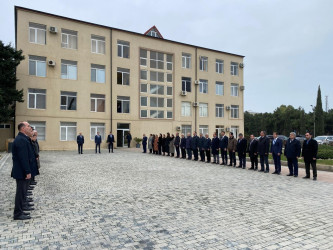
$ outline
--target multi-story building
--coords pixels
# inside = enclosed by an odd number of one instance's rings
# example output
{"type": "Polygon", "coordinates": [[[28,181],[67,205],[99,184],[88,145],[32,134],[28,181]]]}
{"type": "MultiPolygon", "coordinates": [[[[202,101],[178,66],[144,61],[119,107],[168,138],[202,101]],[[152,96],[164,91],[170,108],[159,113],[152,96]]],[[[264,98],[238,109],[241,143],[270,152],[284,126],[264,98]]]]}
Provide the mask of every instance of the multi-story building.
{"type": "Polygon", "coordinates": [[[209,133],[210,137],[216,131],[233,131],[236,135],[244,130],[243,101],[243,56],[164,39],[155,26],[149,29],[145,34],[141,34],[86,22],[20,7],[15,7],[16,49],[22,49],[26,59],[17,67],[18,89],[24,89],[25,102],[17,104],[15,122],[16,126],[22,120],[28,121],[39,131],[39,140],[41,148],[59,150],[76,148],[76,135],[81,131],[85,137],[85,148],[94,148],[94,135],[99,131],[105,143],[108,132],[112,131],[115,135],[117,148],[126,145],[126,136],[129,130],[133,137],[142,137],[142,133],[184,133],[196,131],[202,133],[209,133]]]}

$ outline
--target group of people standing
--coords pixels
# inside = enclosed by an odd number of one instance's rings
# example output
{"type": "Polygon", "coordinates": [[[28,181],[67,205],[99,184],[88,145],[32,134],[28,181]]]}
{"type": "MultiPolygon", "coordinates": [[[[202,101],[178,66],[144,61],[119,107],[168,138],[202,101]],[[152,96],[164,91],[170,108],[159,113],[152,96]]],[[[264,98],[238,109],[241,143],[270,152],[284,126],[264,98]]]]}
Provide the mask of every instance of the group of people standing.
{"type": "Polygon", "coordinates": [[[24,220],[31,219],[29,211],[34,210],[34,207],[32,195],[32,191],[37,183],[34,177],[39,174],[40,163],[39,158],[39,145],[37,139],[38,132],[32,128],[28,122],[20,122],[18,125],[18,130],[19,132],[14,141],[12,147],[12,155],[13,165],[11,175],[16,181],[16,193],[15,197],[14,220],[24,220]]]}
{"type": "Polygon", "coordinates": [[[157,135],[150,134],[149,138],[144,134],[142,139],[143,153],[147,153],[147,144],[150,153],[158,155],[170,156],[183,159],[192,160],[192,154],[194,161],[198,161],[200,156],[200,161],[210,163],[231,166],[244,169],[246,168],[246,156],[249,155],[251,163],[249,170],[257,170],[258,172],[269,173],[270,171],[268,159],[270,153],[273,158],[275,170],[272,174],[281,175],[281,158],[284,145],[284,154],[287,159],[289,171],[288,176],[298,177],[298,159],[302,156],[304,160],[306,171],[305,179],[310,178],[310,166],[312,167],[313,173],[313,180],[317,180],[316,158],[317,160],[318,145],[316,140],[312,139],[312,135],[310,132],[306,133],[306,139],[303,144],[303,150],[299,140],[296,139],[296,134],[291,132],[289,138],[285,143],[278,137],[278,133],[274,132],[272,142],[266,135],[265,131],[260,131],[260,136],[258,139],[252,134],[248,143],[241,132],[236,139],[231,131],[228,138],[223,130],[219,135],[214,132],[212,140],[207,133],[205,137],[201,132],[199,137],[195,131],[192,136],[188,132],[186,138],[184,134],[175,133],[176,135],[170,133],[157,135]],[[238,154],[239,163],[236,167],[236,153],[238,154]],[[260,169],[257,168],[260,160],[260,169]]]}

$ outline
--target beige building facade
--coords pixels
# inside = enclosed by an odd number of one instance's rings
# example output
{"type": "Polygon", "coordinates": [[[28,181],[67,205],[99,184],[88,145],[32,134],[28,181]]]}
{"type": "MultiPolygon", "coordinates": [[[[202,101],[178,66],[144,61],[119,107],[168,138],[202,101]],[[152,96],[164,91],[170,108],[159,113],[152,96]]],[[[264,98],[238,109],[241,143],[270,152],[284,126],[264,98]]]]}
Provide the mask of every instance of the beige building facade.
{"type": "Polygon", "coordinates": [[[163,38],[155,26],[143,34],[136,33],[54,15],[24,8],[15,7],[16,31],[16,49],[22,49],[25,57],[17,69],[18,89],[23,89],[25,102],[17,103],[15,122],[16,126],[21,121],[28,121],[39,131],[39,142],[42,150],[69,150],[76,149],[76,135],[81,132],[85,137],[84,148],[94,148],[94,137],[97,131],[101,132],[104,146],[108,135],[111,130],[115,136],[117,148],[127,145],[126,136],[130,130],[133,138],[140,137],[144,134],[201,132],[211,135],[216,131],[232,131],[236,134],[244,131],[244,108],[243,56],[172,41],[163,38]]]}

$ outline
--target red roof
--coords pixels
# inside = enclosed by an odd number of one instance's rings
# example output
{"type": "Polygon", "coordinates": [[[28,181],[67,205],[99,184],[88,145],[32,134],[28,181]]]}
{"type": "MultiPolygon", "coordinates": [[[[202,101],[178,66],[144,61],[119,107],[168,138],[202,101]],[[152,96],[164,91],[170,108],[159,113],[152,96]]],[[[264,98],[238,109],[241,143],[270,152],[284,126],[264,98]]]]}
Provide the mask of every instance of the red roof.
{"type": "Polygon", "coordinates": [[[157,33],[159,37],[160,38],[165,39],[163,37],[155,25],[153,26],[144,33],[144,35],[147,35],[150,31],[154,30],[153,31],[157,32],[157,33]]]}

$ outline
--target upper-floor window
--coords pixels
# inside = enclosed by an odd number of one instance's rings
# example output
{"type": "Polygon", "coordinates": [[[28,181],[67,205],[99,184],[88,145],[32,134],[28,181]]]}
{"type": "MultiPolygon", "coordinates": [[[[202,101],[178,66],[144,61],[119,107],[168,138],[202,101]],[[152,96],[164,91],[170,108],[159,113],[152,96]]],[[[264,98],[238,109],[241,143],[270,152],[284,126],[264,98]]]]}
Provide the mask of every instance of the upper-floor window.
{"type": "Polygon", "coordinates": [[[168,73],[166,75],[167,82],[172,83],[173,81],[173,75],[168,73]]]}
{"type": "Polygon", "coordinates": [[[61,44],[62,48],[77,49],[77,31],[68,30],[66,29],[62,29],[62,32],[61,37],[62,41],[61,44]]]}
{"type": "Polygon", "coordinates": [[[61,78],[64,79],[77,80],[77,62],[75,61],[63,60],[62,58],[61,63],[61,78]]]}
{"type": "Polygon", "coordinates": [[[94,82],[101,83],[105,83],[105,66],[103,65],[91,64],[91,81],[94,82]]]}
{"type": "Polygon", "coordinates": [[[140,99],[140,106],[146,106],[144,107],[148,106],[148,97],[144,96],[141,96],[140,99]]]}
{"type": "Polygon", "coordinates": [[[160,97],[150,97],[150,107],[159,107],[163,108],[164,106],[164,98],[160,97]]]}
{"type": "Polygon", "coordinates": [[[216,85],[216,95],[224,95],[224,83],[222,82],[218,82],[217,80],[216,85]]]}
{"type": "Polygon", "coordinates": [[[182,77],[182,91],[191,92],[191,78],[187,77],[182,77]]]}
{"type": "Polygon", "coordinates": [[[151,68],[160,69],[164,69],[164,54],[159,52],[151,51],[150,52],[150,66],[151,68]]]}
{"type": "Polygon", "coordinates": [[[202,117],[208,117],[208,104],[206,103],[199,103],[199,116],[202,117]]]}
{"type": "Polygon", "coordinates": [[[76,110],[77,102],[77,93],[75,92],[71,92],[61,91],[61,100],[60,109],[63,110],[76,110]]]}
{"type": "Polygon", "coordinates": [[[200,93],[203,93],[207,94],[208,92],[208,82],[209,81],[200,79],[199,82],[199,87],[200,93]]]}
{"type": "Polygon", "coordinates": [[[199,67],[200,65],[200,70],[203,71],[208,71],[208,57],[200,56],[200,63],[199,67]]]}
{"type": "Polygon", "coordinates": [[[130,43],[126,41],[120,41],[119,39],[118,44],[118,57],[127,58],[131,57],[130,56],[130,43]]]}
{"type": "Polygon", "coordinates": [[[29,42],[38,44],[42,44],[45,45],[46,43],[46,25],[38,24],[29,22],[29,42]]]}
{"type": "Polygon", "coordinates": [[[157,118],[162,119],[164,118],[164,111],[160,110],[150,110],[150,118],[159,119],[157,118]]]}
{"type": "Polygon", "coordinates": [[[42,77],[46,77],[46,57],[34,56],[30,55],[29,58],[29,75],[32,75],[42,77]]]}
{"type": "Polygon", "coordinates": [[[126,96],[117,96],[117,113],[130,113],[130,97],[126,96]]]}
{"type": "Polygon", "coordinates": [[[147,50],[143,49],[140,49],[140,65],[143,66],[147,66],[147,50]]]}
{"type": "Polygon", "coordinates": [[[173,106],[173,99],[169,98],[171,99],[167,98],[166,100],[167,102],[167,106],[168,108],[172,108],[173,106]]]}
{"type": "Polygon", "coordinates": [[[92,53],[105,54],[105,37],[98,36],[94,35],[91,35],[91,49],[92,53]]]}
{"type": "Polygon", "coordinates": [[[130,71],[129,69],[119,68],[118,66],[117,71],[117,84],[122,85],[130,85],[130,71]]]}
{"type": "Polygon", "coordinates": [[[190,68],[191,66],[191,54],[186,53],[182,53],[182,68],[190,68]]]}
{"type": "Polygon", "coordinates": [[[97,94],[91,94],[90,101],[91,99],[91,111],[94,112],[105,112],[105,95],[97,94]]]}
{"type": "Polygon", "coordinates": [[[147,88],[148,85],[144,83],[141,83],[140,86],[140,92],[145,93],[147,93],[147,90],[148,86],[147,88]]]}
{"type": "Polygon", "coordinates": [[[239,106],[237,105],[231,105],[231,118],[239,118],[239,106]]]}
{"type": "Polygon", "coordinates": [[[173,95],[173,88],[169,86],[167,86],[167,95],[173,95]]]}
{"type": "Polygon", "coordinates": [[[238,75],[238,70],[239,72],[238,67],[238,63],[234,62],[231,62],[231,75],[239,76],[238,75]]]}
{"type": "Polygon", "coordinates": [[[166,65],[167,63],[167,70],[172,70],[173,68],[173,55],[169,54],[166,55],[167,60],[166,65]]]}
{"type": "Polygon", "coordinates": [[[160,38],[159,37],[158,33],[154,30],[152,30],[150,31],[149,32],[147,35],[149,36],[156,37],[160,38]]]}
{"type": "Polygon", "coordinates": [[[28,108],[31,109],[46,109],[46,89],[35,89],[29,88],[28,91],[28,108]]]}
{"type": "Polygon", "coordinates": [[[140,79],[143,80],[147,80],[147,70],[140,70],[140,79]]]}
{"type": "Polygon", "coordinates": [[[217,73],[221,73],[222,75],[223,71],[223,62],[224,64],[223,60],[216,59],[216,71],[217,73]]]}
{"type": "Polygon", "coordinates": [[[155,94],[164,95],[164,86],[160,85],[152,84],[150,84],[150,94],[155,94]]]}
{"type": "Polygon", "coordinates": [[[103,123],[91,123],[90,126],[90,140],[94,140],[96,135],[98,131],[101,136],[102,142],[105,138],[105,124],[103,123]]]}
{"type": "Polygon", "coordinates": [[[164,82],[164,73],[162,72],[150,71],[150,81],[153,81],[164,82]]]}
{"type": "Polygon", "coordinates": [[[238,96],[239,94],[239,90],[238,92],[239,86],[238,84],[233,84],[232,82],[231,87],[231,96],[238,96]]]}
{"type": "Polygon", "coordinates": [[[224,117],[224,104],[216,104],[216,117],[224,117]]]}
{"type": "Polygon", "coordinates": [[[181,116],[191,116],[191,103],[189,102],[181,102],[181,116]]]}

